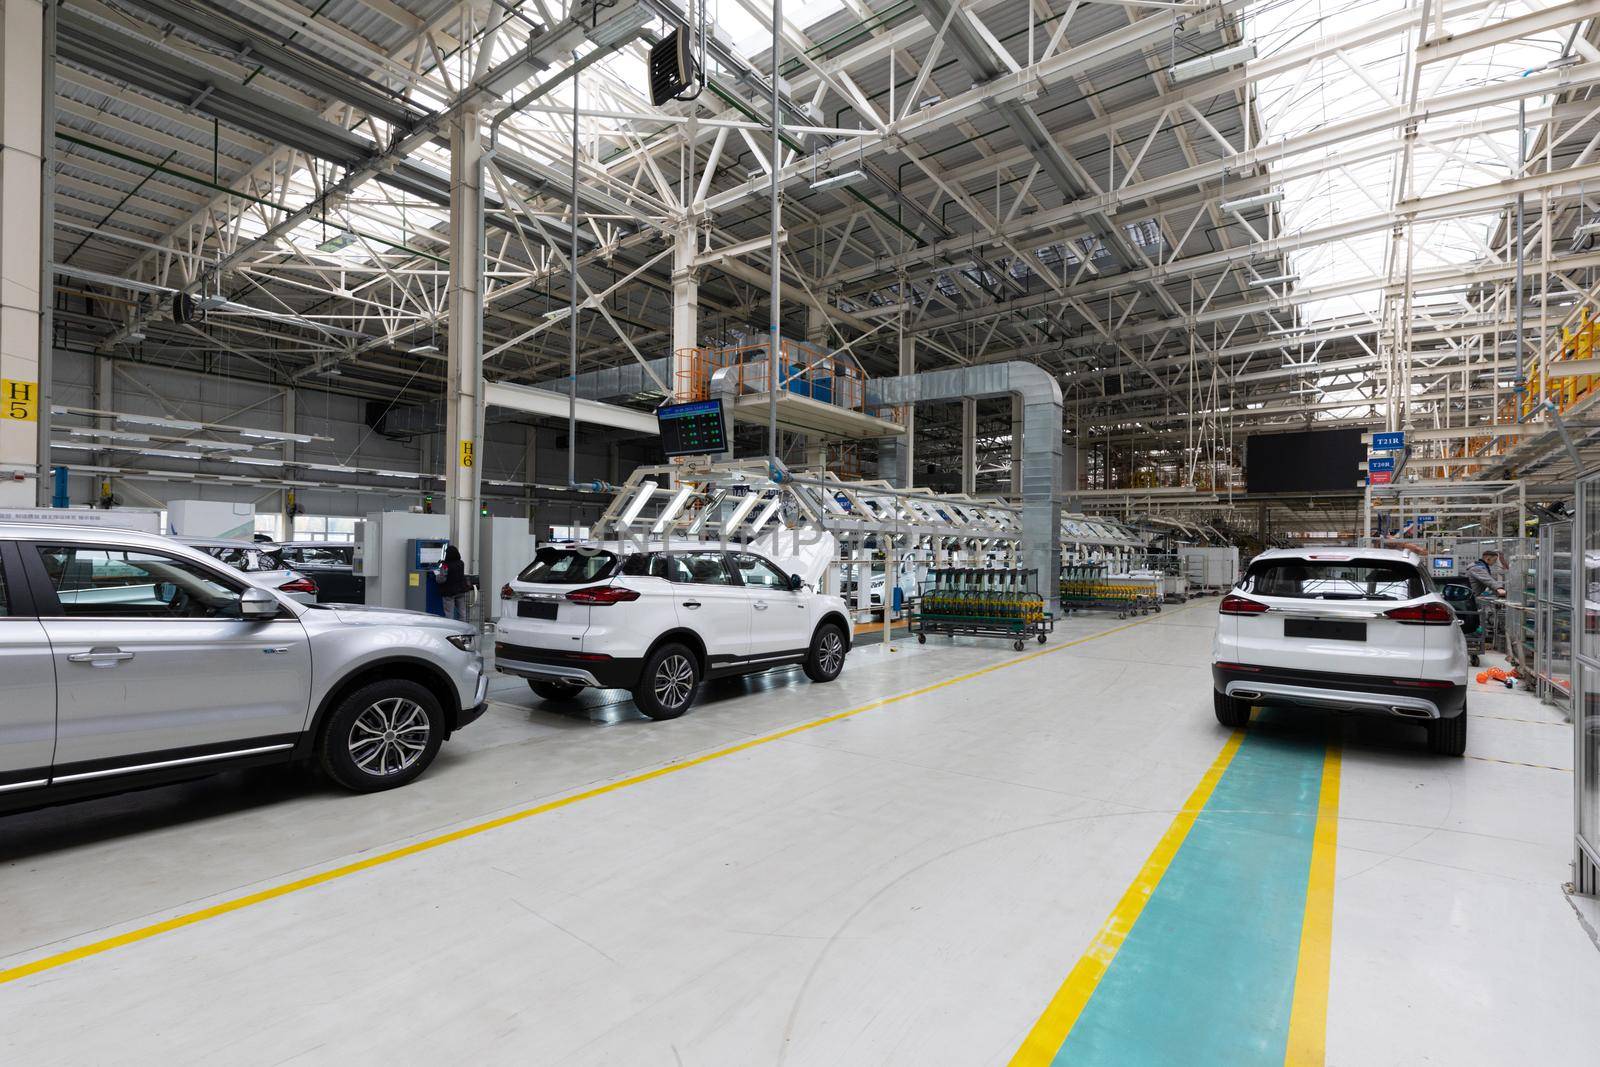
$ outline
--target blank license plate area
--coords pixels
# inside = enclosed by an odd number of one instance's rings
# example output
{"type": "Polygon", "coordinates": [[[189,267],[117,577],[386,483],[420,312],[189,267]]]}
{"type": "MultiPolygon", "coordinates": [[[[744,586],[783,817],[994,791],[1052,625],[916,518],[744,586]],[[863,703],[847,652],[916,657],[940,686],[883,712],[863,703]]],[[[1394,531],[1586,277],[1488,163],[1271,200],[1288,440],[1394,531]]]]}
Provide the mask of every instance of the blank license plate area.
{"type": "Polygon", "coordinates": [[[1284,633],[1286,638],[1300,638],[1365,642],[1367,635],[1367,624],[1363,622],[1337,621],[1289,618],[1284,620],[1284,633]]]}
{"type": "Polygon", "coordinates": [[[557,619],[558,603],[549,601],[536,601],[522,600],[517,603],[517,612],[519,617],[547,620],[553,620],[557,619]]]}

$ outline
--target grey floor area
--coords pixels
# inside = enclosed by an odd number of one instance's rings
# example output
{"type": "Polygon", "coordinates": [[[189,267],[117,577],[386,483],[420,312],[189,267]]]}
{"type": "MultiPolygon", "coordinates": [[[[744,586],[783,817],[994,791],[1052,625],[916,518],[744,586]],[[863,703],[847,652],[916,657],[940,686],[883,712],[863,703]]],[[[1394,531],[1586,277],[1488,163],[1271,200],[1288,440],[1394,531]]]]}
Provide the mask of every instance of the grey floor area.
{"type": "MultiPolygon", "coordinates": [[[[970,640],[858,647],[836,684],[811,685],[795,670],[713,685],[688,718],[660,724],[640,719],[623,694],[595,694],[564,710],[542,705],[515,679],[497,680],[486,718],[453,739],[425,778],[393,794],[350,798],[294,771],[243,774],[0,819],[0,970],[853,708],[861,713],[1,985],[0,1063],[149,1063],[986,1064],[1006,1062],[1227,739],[1212,717],[1208,665],[1214,600],[1128,624],[1096,616],[1064,622],[1043,655],[970,640]]],[[[1561,890],[1570,856],[1571,737],[1557,714],[1524,693],[1475,690],[1469,759],[1429,757],[1413,727],[1382,724],[1345,727],[1327,1062],[1342,1064],[1593,1062],[1600,1044],[1600,955],[1561,890]]]]}

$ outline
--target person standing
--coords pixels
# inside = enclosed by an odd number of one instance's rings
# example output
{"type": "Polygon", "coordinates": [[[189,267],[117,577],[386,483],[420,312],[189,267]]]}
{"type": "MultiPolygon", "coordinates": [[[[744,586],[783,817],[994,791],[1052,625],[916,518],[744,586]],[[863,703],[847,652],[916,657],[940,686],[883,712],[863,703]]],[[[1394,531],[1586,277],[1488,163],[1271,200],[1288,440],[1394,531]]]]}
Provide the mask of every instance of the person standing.
{"type": "Polygon", "coordinates": [[[458,549],[453,545],[447,545],[437,580],[447,619],[467,621],[468,605],[468,596],[471,586],[465,573],[463,561],[458,549]]]}

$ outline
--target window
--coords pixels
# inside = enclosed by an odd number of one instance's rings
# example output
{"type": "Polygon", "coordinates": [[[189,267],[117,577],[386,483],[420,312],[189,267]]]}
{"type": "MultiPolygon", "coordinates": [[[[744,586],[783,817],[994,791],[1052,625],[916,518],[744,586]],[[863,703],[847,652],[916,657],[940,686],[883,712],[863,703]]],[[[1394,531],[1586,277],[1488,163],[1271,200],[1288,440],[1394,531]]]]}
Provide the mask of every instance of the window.
{"type": "Polygon", "coordinates": [[[560,548],[547,546],[538,550],[535,559],[518,576],[520,581],[550,584],[578,584],[602,580],[610,577],[618,558],[610,552],[560,548]]]}
{"type": "Polygon", "coordinates": [[[787,591],[792,588],[789,579],[770,563],[761,557],[749,554],[740,554],[735,557],[740,575],[744,585],[748,587],[787,591]]]}
{"type": "Polygon", "coordinates": [[[109,547],[41,546],[37,549],[66,616],[130,618],[194,618],[239,617],[238,601],[244,586],[190,561],[150,551],[109,547]]]}
{"type": "Polygon", "coordinates": [[[667,574],[669,581],[686,584],[727,585],[736,584],[726,558],[722,552],[677,553],[670,557],[667,574]]]}
{"type": "Polygon", "coordinates": [[[9,615],[8,600],[4,572],[0,569],[0,618],[9,615]]]}
{"type": "Polygon", "coordinates": [[[282,540],[282,515],[275,512],[257,512],[254,518],[254,533],[267,535],[274,541],[282,540]]]}
{"type": "Polygon", "coordinates": [[[351,517],[296,515],[291,540],[302,541],[314,541],[351,542],[355,541],[357,526],[365,520],[351,517]]]}
{"type": "Polygon", "coordinates": [[[1415,567],[1400,561],[1358,559],[1345,561],[1281,558],[1257,562],[1252,565],[1242,586],[1245,591],[1274,597],[1321,600],[1368,600],[1395,601],[1412,599],[1426,592],[1424,580],[1415,567]]]}

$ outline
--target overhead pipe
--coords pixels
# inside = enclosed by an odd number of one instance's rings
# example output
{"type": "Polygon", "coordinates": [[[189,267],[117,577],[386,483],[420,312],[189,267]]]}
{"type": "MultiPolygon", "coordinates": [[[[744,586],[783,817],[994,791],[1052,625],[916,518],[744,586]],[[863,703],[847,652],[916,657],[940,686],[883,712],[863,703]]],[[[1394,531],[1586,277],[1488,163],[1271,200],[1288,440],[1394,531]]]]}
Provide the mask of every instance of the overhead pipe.
{"type": "MultiPolygon", "coordinates": [[[[922,402],[1005,396],[1019,396],[1023,405],[1023,428],[1020,458],[1022,469],[1022,552],[1030,568],[1038,571],[1048,611],[1058,611],[1061,552],[1059,527],[1062,498],[1062,393],[1055,376],[1035,364],[1014,361],[871,379],[868,383],[868,405],[895,406],[922,402]]],[[[890,460],[903,468],[910,453],[899,439],[889,439],[880,446],[890,460]]],[[[899,470],[899,477],[909,485],[910,470],[899,470]]]]}
{"type": "Polygon", "coordinates": [[[777,406],[779,362],[778,355],[781,338],[780,180],[782,143],[781,128],[779,67],[781,50],[782,0],[773,0],[772,22],[771,87],[771,132],[772,144],[770,164],[770,321],[768,363],[768,456],[775,461],[778,456],[777,406]]]}

